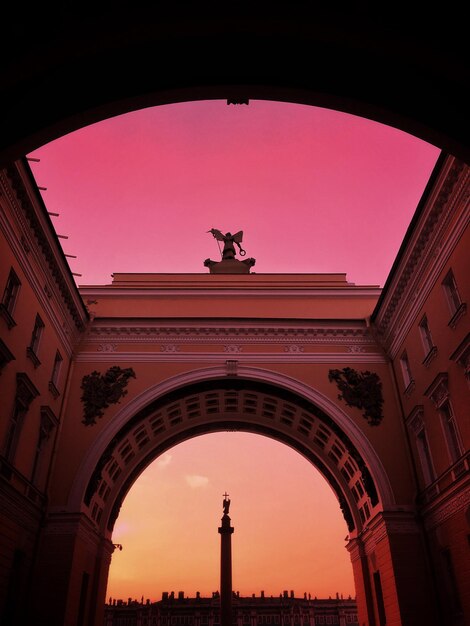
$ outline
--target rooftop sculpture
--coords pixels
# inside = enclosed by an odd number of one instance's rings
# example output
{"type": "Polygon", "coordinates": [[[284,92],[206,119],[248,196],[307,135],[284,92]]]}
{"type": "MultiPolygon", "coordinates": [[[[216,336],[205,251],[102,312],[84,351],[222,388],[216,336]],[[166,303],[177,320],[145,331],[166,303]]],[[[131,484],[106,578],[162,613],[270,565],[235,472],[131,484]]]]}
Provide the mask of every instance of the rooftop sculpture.
{"type": "Polygon", "coordinates": [[[240,256],[245,256],[246,252],[241,245],[243,237],[243,231],[239,231],[232,235],[231,231],[224,234],[219,230],[212,228],[209,231],[218,242],[224,242],[223,251],[219,249],[222,259],[218,262],[207,258],[204,262],[204,266],[209,267],[210,273],[236,274],[243,273],[249,273],[251,267],[256,263],[254,258],[245,259],[241,261],[235,258],[236,253],[235,245],[238,247],[240,256]]]}

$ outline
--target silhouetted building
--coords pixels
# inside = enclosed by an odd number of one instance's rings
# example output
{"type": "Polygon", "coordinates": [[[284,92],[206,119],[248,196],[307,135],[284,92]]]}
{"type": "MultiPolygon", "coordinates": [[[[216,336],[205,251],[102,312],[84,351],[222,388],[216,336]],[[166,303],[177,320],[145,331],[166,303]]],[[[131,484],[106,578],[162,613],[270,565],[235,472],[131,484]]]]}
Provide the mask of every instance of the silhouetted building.
{"type": "MultiPolygon", "coordinates": [[[[332,625],[344,626],[358,624],[356,601],[350,598],[344,599],[339,597],[326,599],[309,598],[305,593],[303,598],[295,597],[293,591],[284,591],[278,596],[265,596],[263,592],[258,596],[242,597],[237,592],[233,594],[232,604],[233,612],[233,626],[305,626],[332,625]]],[[[186,597],[182,591],[177,594],[164,592],[160,601],[156,602],[131,600],[110,600],[105,609],[104,626],[221,626],[220,596],[218,592],[214,592],[211,597],[186,597]]]]}

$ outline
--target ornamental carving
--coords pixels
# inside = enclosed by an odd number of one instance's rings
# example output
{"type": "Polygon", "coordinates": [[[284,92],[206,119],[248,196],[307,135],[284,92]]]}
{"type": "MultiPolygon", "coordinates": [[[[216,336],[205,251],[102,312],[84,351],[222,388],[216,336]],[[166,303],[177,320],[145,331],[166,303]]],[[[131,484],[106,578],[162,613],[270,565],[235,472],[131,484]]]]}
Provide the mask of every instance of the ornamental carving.
{"type": "Polygon", "coordinates": [[[353,353],[364,353],[366,352],[365,347],[358,345],[352,345],[348,346],[348,352],[353,353]]]}
{"type": "Polygon", "coordinates": [[[291,345],[287,345],[284,347],[284,351],[290,353],[295,354],[304,352],[304,347],[300,345],[292,344],[291,345]]]}
{"type": "Polygon", "coordinates": [[[100,352],[115,352],[117,349],[117,344],[113,343],[103,343],[98,346],[97,351],[100,352]]]}
{"type": "Polygon", "coordinates": [[[224,346],[224,352],[231,353],[238,353],[242,352],[242,347],[239,345],[230,344],[224,346]]]}
{"type": "Polygon", "coordinates": [[[123,369],[118,366],[113,366],[103,375],[96,371],[83,377],[81,387],[83,392],[81,398],[84,408],[84,418],[82,421],[86,426],[96,424],[96,418],[102,417],[105,409],[111,405],[119,402],[128,392],[125,388],[128,384],[129,378],[135,378],[135,371],[131,368],[127,368],[123,369]]]}
{"type": "Polygon", "coordinates": [[[174,344],[164,344],[160,346],[160,350],[161,352],[170,353],[175,353],[180,351],[180,349],[178,345],[174,344]]]}
{"type": "Polygon", "coordinates": [[[340,392],[337,399],[344,400],[347,405],[358,408],[363,411],[363,416],[371,426],[375,426],[379,425],[383,418],[382,408],[383,404],[382,388],[382,384],[378,375],[369,371],[358,372],[352,368],[346,367],[341,370],[335,369],[330,369],[328,377],[330,382],[335,381],[340,392]]]}

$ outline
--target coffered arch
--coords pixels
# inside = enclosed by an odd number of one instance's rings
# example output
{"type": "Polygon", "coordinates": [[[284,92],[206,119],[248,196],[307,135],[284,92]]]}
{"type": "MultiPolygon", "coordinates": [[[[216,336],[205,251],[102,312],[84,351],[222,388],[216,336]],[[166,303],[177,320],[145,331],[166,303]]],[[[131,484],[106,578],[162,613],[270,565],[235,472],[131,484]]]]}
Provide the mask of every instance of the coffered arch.
{"type": "Polygon", "coordinates": [[[110,536],[123,499],[141,472],[158,456],[178,443],[195,436],[218,431],[244,431],[271,437],[290,446],[315,465],[336,494],[351,536],[359,532],[375,512],[393,504],[393,495],[387,476],[371,444],[345,412],[320,393],[293,379],[271,372],[255,368],[244,368],[234,376],[227,376],[221,367],[204,369],[178,376],[140,395],[123,408],[102,433],[88,453],[76,478],[69,504],[72,509],[83,509],[103,534],[110,536]]]}

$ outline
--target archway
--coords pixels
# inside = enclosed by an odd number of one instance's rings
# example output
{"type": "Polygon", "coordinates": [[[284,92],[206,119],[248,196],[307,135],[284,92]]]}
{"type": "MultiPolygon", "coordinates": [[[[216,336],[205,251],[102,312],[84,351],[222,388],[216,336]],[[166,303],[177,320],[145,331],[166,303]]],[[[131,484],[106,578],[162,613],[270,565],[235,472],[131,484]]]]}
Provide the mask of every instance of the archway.
{"type": "MultiPolygon", "coordinates": [[[[367,438],[347,415],[328,399],[307,386],[272,372],[245,367],[234,377],[222,377],[220,368],[193,371],[166,381],[129,402],[108,425],[87,452],[71,493],[68,510],[51,516],[50,526],[61,525],[70,544],[62,544],[63,552],[55,568],[62,571],[66,613],[95,616],[98,624],[102,615],[109,565],[113,548],[111,537],[122,501],[139,475],[156,457],[176,444],[196,435],[224,430],[238,430],[267,435],[290,446],[315,465],[335,492],[349,530],[348,549],[351,553],[360,617],[373,625],[378,613],[386,606],[400,610],[408,601],[409,586],[404,585],[403,567],[409,575],[424,576],[419,529],[409,512],[396,506],[388,476],[367,438]],[[418,557],[412,564],[395,562],[395,552],[403,550],[404,545],[418,557]],[[380,576],[380,591],[372,588],[371,558],[375,575],[380,576]]],[[[44,548],[46,554],[53,553],[57,538],[51,532],[44,548]]],[[[51,592],[45,579],[41,594],[42,603],[51,592]]]]}
{"type": "Polygon", "coordinates": [[[128,7],[125,13],[93,7],[93,18],[85,11],[50,9],[19,14],[11,6],[4,19],[10,28],[5,29],[1,51],[4,70],[2,78],[1,155],[2,165],[61,135],[104,118],[151,105],[192,100],[219,98],[241,103],[248,98],[280,100],[324,106],[361,115],[403,129],[463,159],[469,160],[468,114],[465,106],[468,81],[464,25],[452,14],[405,16],[388,14],[386,21],[380,14],[356,7],[338,10],[315,7],[268,7],[239,6],[227,16],[213,9],[185,7],[183,12],[166,7],[135,9],[128,7]],[[22,34],[14,27],[20,22],[22,34]]]}

